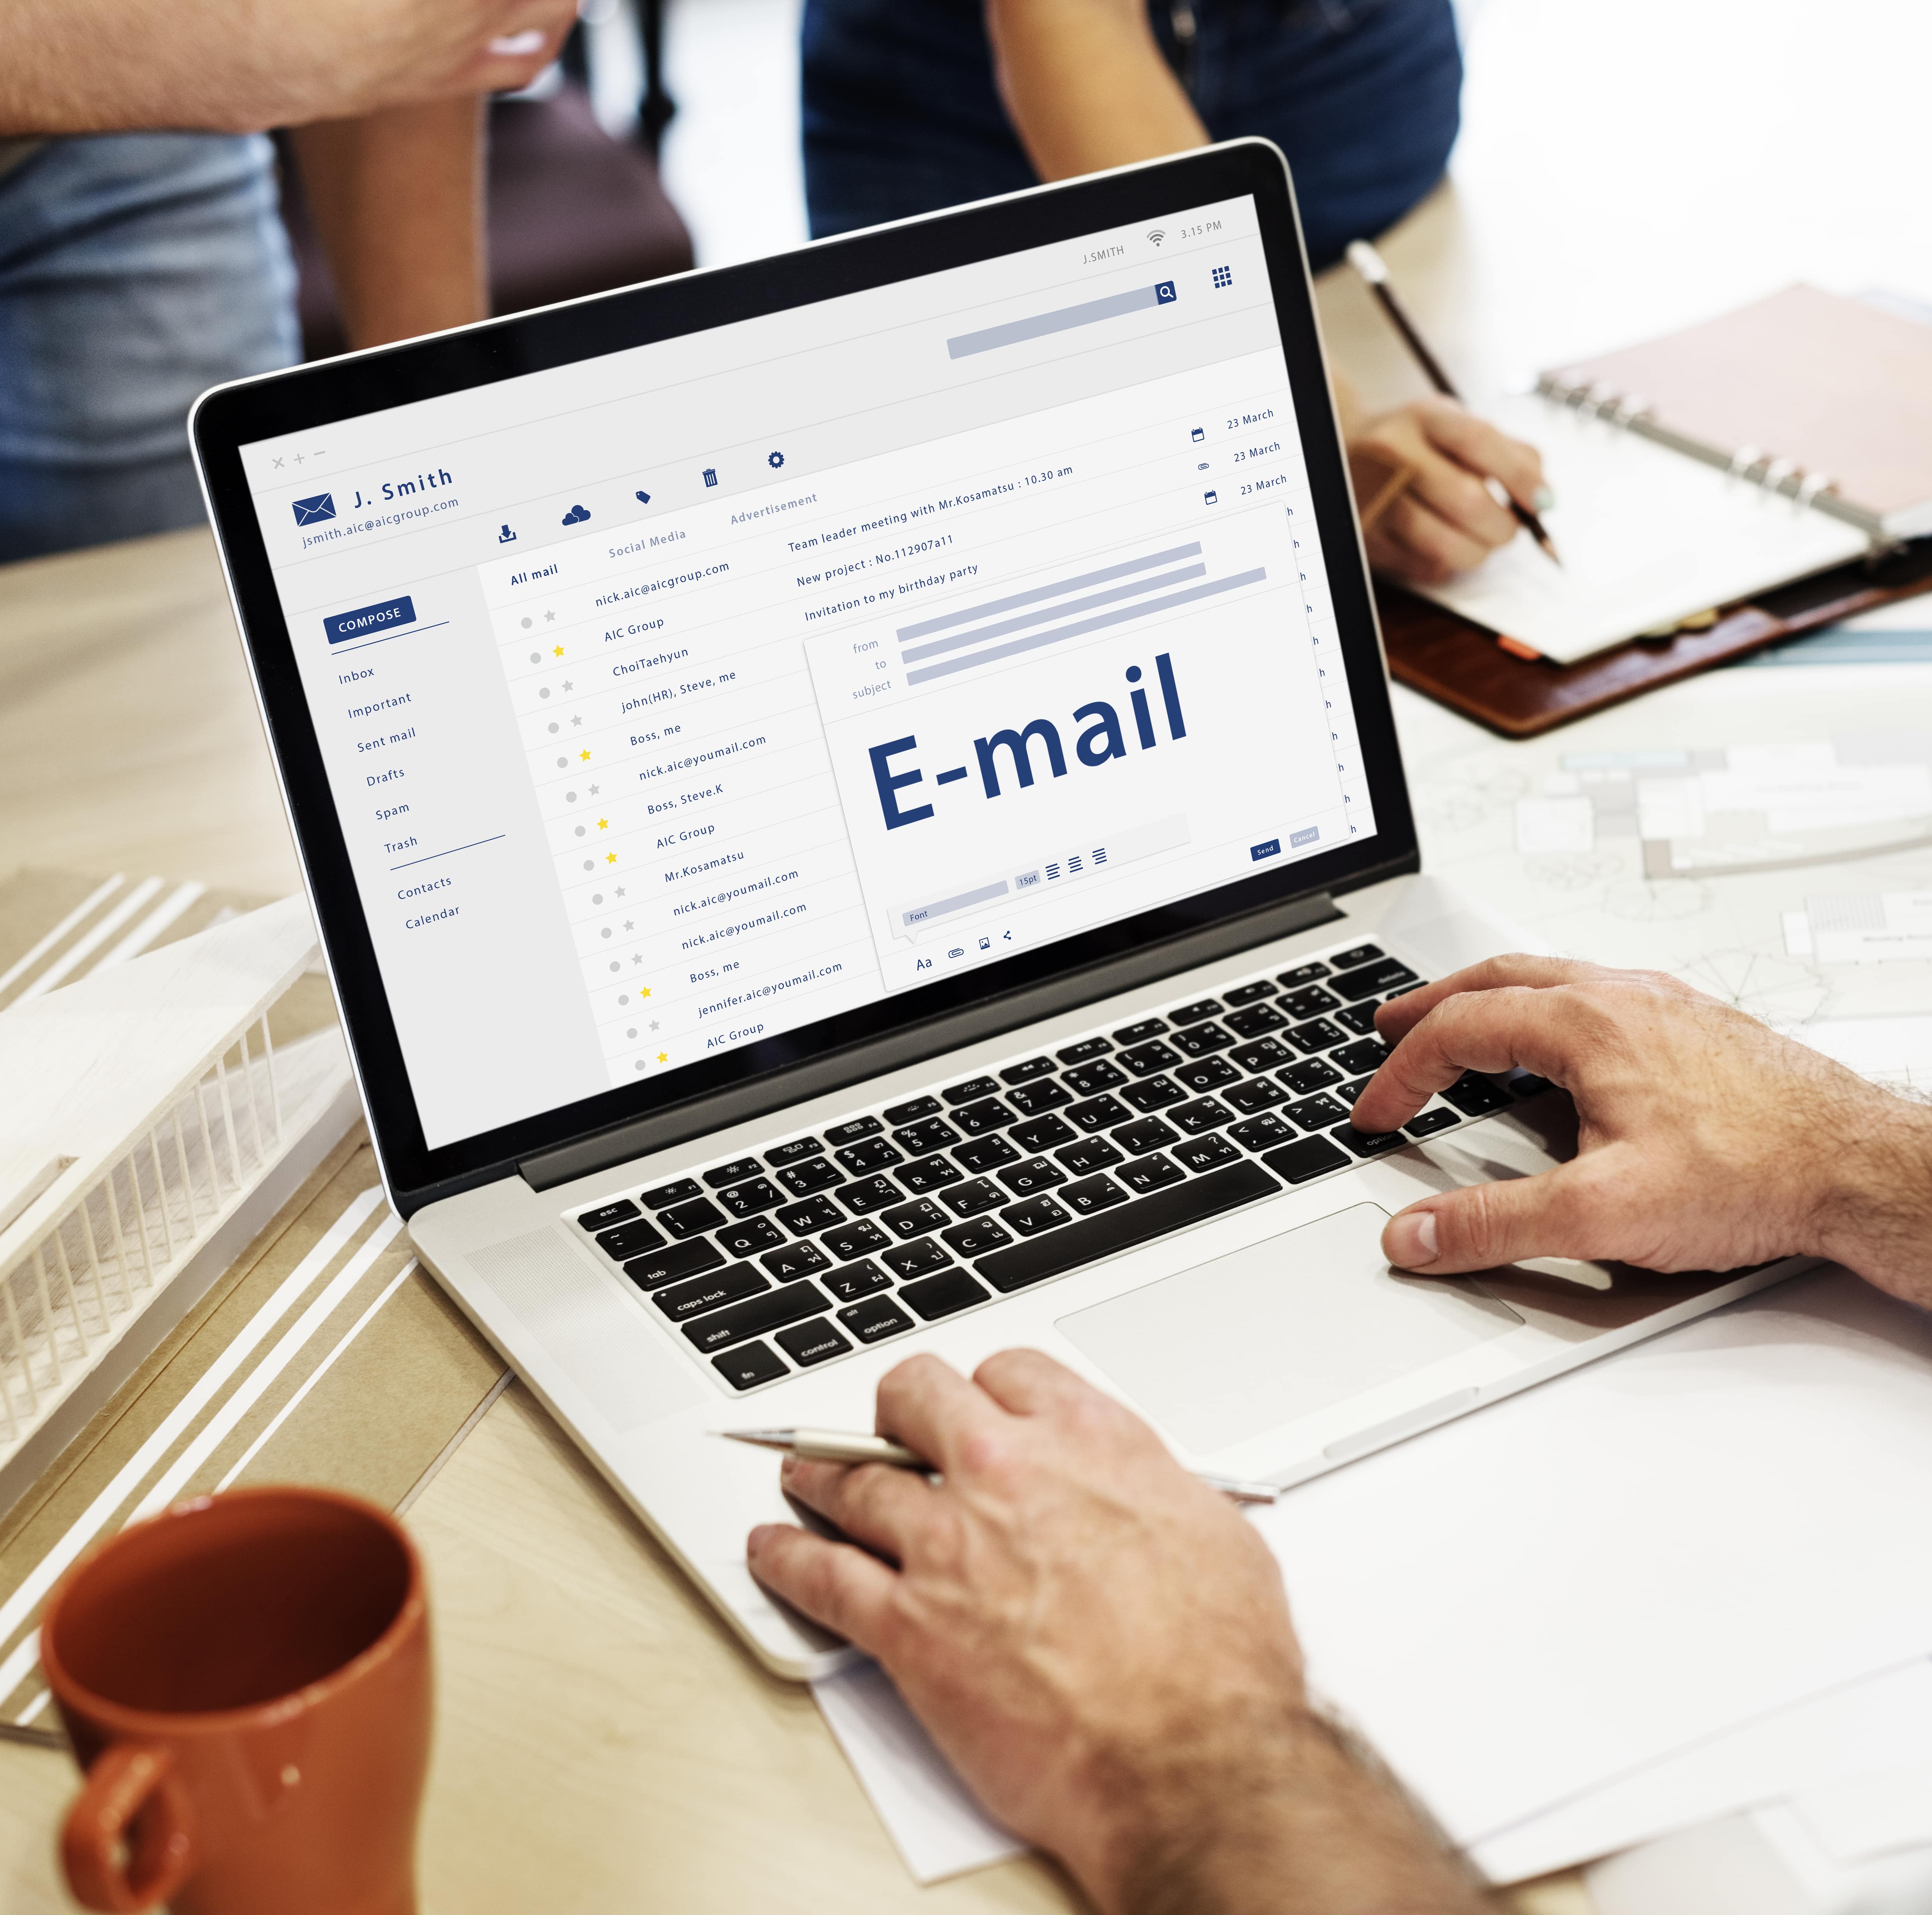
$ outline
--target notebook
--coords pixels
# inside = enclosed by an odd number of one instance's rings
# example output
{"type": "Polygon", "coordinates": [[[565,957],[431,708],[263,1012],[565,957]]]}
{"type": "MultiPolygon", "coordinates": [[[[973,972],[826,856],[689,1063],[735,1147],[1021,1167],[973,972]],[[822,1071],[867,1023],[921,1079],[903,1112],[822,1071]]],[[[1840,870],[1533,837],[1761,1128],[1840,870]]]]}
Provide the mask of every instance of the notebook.
{"type": "Polygon", "coordinates": [[[1858,557],[1876,546],[1932,532],[1932,328],[1895,311],[1798,285],[1718,319],[1634,348],[1541,375],[1535,389],[1484,409],[1502,428],[1539,446],[1557,505],[1542,516],[1564,562],[1558,568],[1522,533],[1473,571],[1423,595],[1509,640],[1511,647],[1567,665],[1636,637],[1666,633],[1698,615],[1858,557]]]}

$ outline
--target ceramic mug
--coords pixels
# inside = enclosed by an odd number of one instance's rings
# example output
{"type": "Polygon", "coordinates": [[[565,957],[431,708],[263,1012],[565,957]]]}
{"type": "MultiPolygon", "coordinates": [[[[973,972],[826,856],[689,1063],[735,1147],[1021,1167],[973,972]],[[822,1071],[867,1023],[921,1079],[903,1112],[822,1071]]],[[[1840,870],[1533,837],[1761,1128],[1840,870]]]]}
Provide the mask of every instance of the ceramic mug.
{"type": "Polygon", "coordinates": [[[415,1915],[414,1839],[430,1747],[431,1678],[424,1579],[416,1552],[394,1519],[371,1504],[322,1490],[244,1489],[190,1501],[123,1530],[72,1571],[49,1605],[41,1629],[41,1663],[86,1779],[62,1831],[61,1855],[72,1893],[89,1909],[132,1912],[166,1903],[178,1915],[415,1915]]]}

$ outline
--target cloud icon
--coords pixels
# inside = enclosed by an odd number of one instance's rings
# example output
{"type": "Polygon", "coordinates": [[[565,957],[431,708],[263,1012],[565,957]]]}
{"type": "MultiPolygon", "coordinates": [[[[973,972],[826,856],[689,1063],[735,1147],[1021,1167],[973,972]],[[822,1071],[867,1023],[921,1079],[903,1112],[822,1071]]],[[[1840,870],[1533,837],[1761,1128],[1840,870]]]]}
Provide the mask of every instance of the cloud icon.
{"type": "Polygon", "coordinates": [[[561,521],[562,525],[567,526],[589,521],[591,516],[588,510],[579,504],[573,505],[561,521]]]}

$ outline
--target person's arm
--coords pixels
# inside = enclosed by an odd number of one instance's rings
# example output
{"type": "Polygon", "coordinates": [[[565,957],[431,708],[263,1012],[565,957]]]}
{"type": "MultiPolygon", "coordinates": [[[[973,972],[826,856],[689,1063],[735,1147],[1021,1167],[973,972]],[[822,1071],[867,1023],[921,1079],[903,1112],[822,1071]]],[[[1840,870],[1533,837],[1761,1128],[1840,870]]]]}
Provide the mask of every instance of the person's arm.
{"type": "Polygon", "coordinates": [[[1354,1105],[1354,1122],[1366,1131],[1395,1130],[1466,1069],[1492,1074],[1521,1065],[1570,1092],[1577,1108],[1580,1146],[1574,1160],[1538,1176],[1476,1185],[1419,1200],[1394,1217],[1382,1242],[1392,1264],[1424,1273],[1454,1274],[1538,1256],[1618,1260],[1658,1271],[1726,1270],[1800,1253],[1835,1260],[1890,1293],[1932,1308],[1932,1109],[1901,1098],[1668,975],[1519,955],[1490,960],[1396,999],[1377,1012],[1378,1030],[1396,1046],[1354,1105]]]}
{"type": "Polygon", "coordinates": [[[357,120],[316,122],[292,132],[305,195],[330,262],[344,328],[351,346],[368,346],[469,322],[488,316],[483,199],[482,101],[460,97],[390,109],[357,120]]]}
{"type": "Polygon", "coordinates": [[[1014,1350],[988,1359],[970,1382],[929,1355],[913,1358],[880,1381],[878,1425],[939,1466],[938,1483],[907,1470],[785,1462],[784,1489],[838,1525],[850,1543],[774,1525],[752,1532],[748,1563],[761,1583],[880,1660],[909,1705],[989,1809],[1022,1836],[1060,1857],[1103,1915],[1478,1915],[1481,1895],[1390,1782],[1311,1709],[1279,1570],[1259,1537],[1226,1500],[1182,1470],[1144,1422],[1041,1353],[1014,1350]]]}
{"type": "Polygon", "coordinates": [[[576,14],[573,0],[183,0],[132,6],[124,0],[0,0],[0,135],[56,135],[154,129],[250,131],[368,113],[404,102],[514,89],[528,84],[553,57],[576,14]]]}

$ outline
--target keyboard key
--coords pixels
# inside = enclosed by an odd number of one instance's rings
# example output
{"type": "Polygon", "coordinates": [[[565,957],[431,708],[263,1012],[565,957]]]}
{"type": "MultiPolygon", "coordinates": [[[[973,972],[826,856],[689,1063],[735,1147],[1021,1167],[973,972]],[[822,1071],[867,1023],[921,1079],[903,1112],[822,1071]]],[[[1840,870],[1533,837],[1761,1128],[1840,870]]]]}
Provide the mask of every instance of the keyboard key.
{"type": "Polygon", "coordinates": [[[602,1231],[596,1239],[600,1248],[614,1260],[621,1262],[662,1247],[665,1241],[663,1233],[640,1217],[638,1220],[602,1231]]]}
{"type": "Polygon", "coordinates": [[[814,1243],[801,1240],[764,1253],[757,1260],[771,1277],[781,1282],[799,1277],[814,1274],[830,1267],[831,1260],[814,1243]]]}
{"type": "Polygon", "coordinates": [[[1233,1121],[1234,1113],[1216,1098],[1203,1098],[1174,1108],[1168,1113],[1166,1119],[1188,1136],[1198,1136],[1233,1121]]]}
{"type": "Polygon", "coordinates": [[[1372,1002],[1348,1005],[1333,1011],[1332,1021],[1352,1034],[1365,1036],[1373,1034],[1376,1028],[1375,1020],[1379,1005],[1372,1002]]]}
{"type": "Polygon", "coordinates": [[[709,1239],[699,1238],[628,1262],[624,1266],[626,1275],[640,1288],[652,1290],[664,1284],[692,1277],[711,1269],[722,1267],[727,1259],[709,1239]]]}
{"type": "Polygon", "coordinates": [[[1033,1117],[1072,1102],[1072,1093],[1055,1080],[1044,1079],[1020,1086],[1008,1092],[1008,1102],[1024,1116],[1033,1117]]]}
{"type": "Polygon", "coordinates": [[[945,1105],[955,1107],[979,1101],[998,1094],[1000,1086],[998,1081],[990,1076],[981,1075],[944,1089],[940,1094],[945,1105]]]}
{"type": "Polygon", "coordinates": [[[1346,1034],[1328,1019],[1319,1017],[1288,1029],[1283,1035],[1286,1041],[1304,1055],[1316,1053],[1346,1041],[1346,1034]]]}
{"type": "Polygon", "coordinates": [[[948,1266],[950,1260],[939,1242],[927,1237],[880,1252],[878,1260],[902,1281],[948,1266]]]}
{"type": "Polygon", "coordinates": [[[844,1174],[822,1155],[778,1168],[776,1173],[778,1182],[794,1196],[803,1197],[837,1185],[844,1181],[844,1174]]]}
{"type": "Polygon", "coordinates": [[[980,1258],[974,1265],[978,1275],[1004,1293],[1012,1292],[1277,1192],[1280,1186],[1255,1160],[1243,1158],[1224,1170],[1171,1187],[980,1258]]]}
{"type": "Polygon", "coordinates": [[[778,1331],[773,1340],[796,1362],[804,1368],[850,1351],[853,1346],[829,1321],[820,1318],[778,1331]]]}
{"type": "Polygon", "coordinates": [[[1082,1176],[1112,1167],[1123,1160],[1123,1152],[1102,1138],[1096,1137],[1084,1139],[1054,1152],[1057,1161],[1072,1175],[1082,1176]]]}
{"type": "Polygon", "coordinates": [[[889,1246],[892,1240],[886,1233],[869,1220],[860,1219],[826,1232],[820,1240],[832,1255],[842,1263],[851,1261],[889,1246]]]}
{"type": "Polygon", "coordinates": [[[1259,1073],[1292,1064],[1294,1055],[1274,1037],[1265,1037],[1238,1047],[1228,1053],[1230,1059],[1245,1072],[1259,1073]]]}
{"type": "Polygon", "coordinates": [[[1129,1201],[1128,1193],[1107,1176],[1096,1175],[1069,1185],[1060,1193],[1060,1200],[1078,1215],[1086,1216],[1129,1201]]]}
{"type": "Polygon", "coordinates": [[[1292,990],[1330,975],[1330,965],[1318,960],[1308,963],[1278,975],[1277,981],[1285,990],[1292,990]]]}
{"type": "Polygon", "coordinates": [[[1330,1062],[1352,1076],[1363,1073],[1373,1074],[1388,1056],[1392,1047],[1378,1037],[1363,1038],[1333,1052],[1330,1062]]]}
{"type": "Polygon", "coordinates": [[[832,1304],[815,1283],[802,1279],[683,1325],[682,1332],[700,1350],[707,1353],[830,1310],[832,1304]]]}
{"type": "Polygon", "coordinates": [[[1334,1095],[1338,1100],[1352,1106],[1359,1098],[1373,1080],[1372,1073],[1346,1082],[1335,1090],[1334,1095]]]}
{"type": "Polygon", "coordinates": [[[904,1161],[903,1153],[884,1137],[878,1135],[838,1150],[837,1159],[850,1176],[860,1177],[904,1161]]]}
{"type": "Polygon", "coordinates": [[[1193,1026],[1174,1033],[1172,1040],[1174,1046],[1189,1058],[1200,1057],[1232,1045],[1235,1041],[1232,1034],[1217,1023],[1210,1023],[1193,1026]]]}
{"type": "Polygon", "coordinates": [[[1180,1054],[1165,1042],[1151,1040],[1119,1053],[1118,1061],[1137,1077],[1145,1077],[1168,1068],[1181,1061],[1180,1054]]]}
{"type": "Polygon", "coordinates": [[[1216,1056],[1183,1065],[1173,1074],[1180,1083],[1197,1095],[1239,1080],[1240,1073],[1228,1060],[1216,1056]]]}
{"type": "Polygon", "coordinates": [[[642,1214],[636,1204],[628,1199],[620,1199],[580,1215],[577,1220],[580,1226],[586,1231],[594,1233],[639,1217],[642,1214]]]}
{"type": "Polygon", "coordinates": [[[768,1290],[771,1287],[764,1274],[752,1263],[734,1263],[722,1271],[654,1291],[651,1300],[673,1321],[682,1322],[768,1290]]]}
{"type": "Polygon", "coordinates": [[[1344,972],[1372,960],[1383,958],[1384,955],[1381,948],[1372,943],[1364,943],[1332,955],[1330,960],[1336,971],[1344,972]]]}
{"type": "Polygon", "coordinates": [[[1333,993],[1318,985],[1306,985],[1289,993],[1282,999],[1282,1008],[1291,1018],[1298,1021],[1318,1016],[1336,1008],[1340,1002],[1333,993]]]}
{"type": "Polygon", "coordinates": [[[1177,1140],[1178,1133],[1163,1121],[1149,1117],[1122,1127],[1112,1133],[1114,1139],[1124,1149],[1135,1155],[1167,1147],[1177,1140]]]}
{"type": "Polygon", "coordinates": [[[821,1280],[825,1288],[840,1302],[849,1302],[890,1286],[892,1279],[874,1262],[868,1259],[846,1264],[828,1273],[821,1280]]]}
{"type": "Polygon", "coordinates": [[[1552,1087],[1550,1080],[1544,1077],[1527,1072],[1524,1072],[1508,1080],[1507,1087],[1518,1099],[1526,1099],[1539,1095],[1552,1087]]]}
{"type": "Polygon", "coordinates": [[[1250,1039],[1283,1026],[1289,1021],[1276,1008],[1267,1003],[1259,1003],[1227,1012],[1223,1022],[1240,1038],[1250,1039]]]}
{"type": "Polygon", "coordinates": [[[1008,1244],[1015,1239],[994,1217],[980,1216],[950,1227],[941,1233],[941,1240],[962,1257],[974,1257],[1008,1244]]]}
{"type": "Polygon", "coordinates": [[[1081,1041],[1056,1052],[1058,1062],[1064,1066],[1076,1065],[1106,1056],[1114,1047],[1106,1038],[1096,1036],[1081,1041]]]}
{"type": "Polygon", "coordinates": [[[1160,1017],[1150,1017],[1139,1021],[1114,1032],[1113,1035],[1116,1043],[1123,1046],[1137,1045],[1149,1038],[1166,1033],[1168,1029],[1167,1023],[1160,1017]]]}
{"type": "Polygon", "coordinates": [[[1168,1157],[1156,1152],[1130,1161],[1117,1173],[1118,1179],[1136,1195],[1145,1194],[1184,1179],[1184,1172],[1168,1157]]]}
{"type": "Polygon", "coordinates": [[[989,1299],[992,1293],[964,1269],[956,1268],[903,1287],[898,1293],[899,1300],[910,1305],[920,1317],[928,1321],[935,1320],[989,1299]]]}
{"type": "Polygon", "coordinates": [[[1400,1131],[1385,1133],[1366,1133],[1356,1129],[1352,1123],[1336,1128],[1328,1134],[1359,1156],[1367,1157],[1379,1155],[1404,1146],[1410,1140],[1400,1131]]]}
{"type": "Polygon", "coordinates": [[[826,1141],[835,1146],[852,1143],[867,1137],[877,1134],[883,1128],[880,1119],[876,1116],[869,1115],[833,1125],[825,1132],[826,1141]]]}
{"type": "Polygon", "coordinates": [[[732,1257],[746,1258],[760,1251],[778,1247],[786,1241],[784,1233],[769,1218],[761,1217],[726,1224],[717,1232],[717,1242],[732,1257]]]}
{"type": "Polygon", "coordinates": [[[913,1156],[920,1157],[961,1142],[959,1133],[940,1118],[933,1117],[896,1128],[892,1133],[894,1140],[913,1156]]]}
{"type": "Polygon", "coordinates": [[[682,1239],[716,1227],[727,1221],[724,1214],[706,1199],[700,1197],[660,1212],[658,1219],[666,1232],[674,1239],[682,1239]]]}
{"type": "Polygon", "coordinates": [[[1292,1140],[1297,1134],[1274,1113],[1264,1113],[1230,1127],[1226,1134],[1229,1139],[1243,1149],[1257,1152],[1292,1140]]]}
{"type": "Polygon", "coordinates": [[[812,1136],[793,1140],[766,1149],[764,1154],[767,1165],[776,1168],[799,1162],[822,1153],[824,1146],[818,1138],[812,1136]]]}
{"type": "Polygon", "coordinates": [[[715,1190],[761,1173],[764,1167],[757,1158],[747,1156],[702,1173],[704,1183],[715,1190]]]}
{"type": "Polygon", "coordinates": [[[1189,1093],[1170,1076],[1162,1074],[1123,1088],[1121,1098],[1136,1110],[1146,1114],[1184,1100],[1189,1093]]]}
{"type": "Polygon", "coordinates": [[[1063,1184],[1068,1180],[1064,1171],[1045,1158],[1036,1156],[1016,1167],[998,1172],[998,1180],[1016,1197],[1025,1197],[1063,1184]]]}
{"type": "Polygon", "coordinates": [[[927,1095],[886,1108],[884,1114],[887,1124],[896,1126],[907,1125],[938,1114],[942,1107],[937,1097],[927,1095]]]}
{"type": "Polygon", "coordinates": [[[898,1181],[915,1195],[922,1195],[962,1182],[964,1173],[946,1157],[934,1154],[904,1167],[897,1174],[898,1181]]]}
{"type": "Polygon", "coordinates": [[[1475,1116],[1510,1107],[1514,1100],[1486,1077],[1468,1071],[1456,1082],[1440,1092],[1444,1100],[1468,1116],[1475,1116]]]}
{"type": "Polygon", "coordinates": [[[994,1208],[1007,1201],[1007,1194],[986,1178],[975,1179],[945,1193],[941,1199],[946,1207],[959,1218],[969,1218],[994,1208]]]}
{"type": "Polygon", "coordinates": [[[1068,1119],[1082,1131],[1090,1134],[1130,1121],[1133,1114],[1128,1107],[1110,1094],[1103,1094],[1070,1107],[1065,1113],[1068,1119]]]}
{"type": "Polygon", "coordinates": [[[986,1098],[955,1110],[952,1114],[952,1122],[968,1137],[980,1136],[1012,1124],[1016,1120],[1016,1113],[997,1098],[986,1098]]]}
{"type": "Polygon", "coordinates": [[[883,1175],[875,1175],[849,1183],[841,1190],[841,1200],[846,1209],[858,1215],[866,1215],[900,1202],[905,1194],[883,1175]]]}
{"type": "Polygon", "coordinates": [[[902,1242],[935,1230],[951,1220],[928,1198],[922,1197],[880,1213],[879,1221],[902,1242]]]}
{"type": "Polygon", "coordinates": [[[1227,1088],[1222,1094],[1223,1100],[1240,1116],[1250,1116],[1287,1101],[1288,1093],[1271,1080],[1262,1077],[1248,1080],[1227,1088]]]}
{"type": "Polygon", "coordinates": [[[864,1345],[914,1328],[914,1320],[887,1298],[874,1298],[838,1311],[838,1320],[864,1345]]]}
{"type": "Polygon", "coordinates": [[[808,1236],[844,1224],[844,1214],[827,1197],[819,1194],[803,1203],[787,1206],[776,1213],[778,1221],[795,1236],[808,1236]]]}
{"type": "Polygon", "coordinates": [[[1127,1074],[1107,1059],[1097,1059],[1072,1065],[1063,1073],[1063,1080],[1081,1098],[1090,1097],[1127,1082],[1127,1074]]]}
{"type": "Polygon", "coordinates": [[[1423,981],[1417,974],[1395,959],[1383,958],[1358,969],[1348,970],[1332,979],[1330,987],[1349,1002],[1395,990],[1399,987],[1414,986],[1423,981]]]}
{"type": "Polygon", "coordinates": [[[1219,1014],[1222,1007],[1217,999],[1209,999],[1195,1002],[1171,1011],[1168,1015],[1176,1025],[1184,1026],[1198,1023],[1219,1014]]]}
{"type": "Polygon", "coordinates": [[[998,1074],[1001,1081],[1010,1086],[1030,1083],[1038,1077],[1051,1074],[1056,1068],[1054,1059],[1046,1056],[1038,1056],[1001,1069],[998,1074]]]}
{"type": "Polygon", "coordinates": [[[661,1210],[673,1204],[681,1203],[702,1194],[702,1187],[692,1179],[685,1178],[644,1192],[640,1201],[653,1211],[661,1210]]]}
{"type": "Polygon", "coordinates": [[[1423,1137],[1453,1126],[1460,1121],[1457,1113],[1451,1109],[1438,1107],[1425,1111],[1403,1126],[1404,1130],[1412,1137],[1423,1137]]]}
{"type": "Polygon", "coordinates": [[[1351,1160],[1324,1137],[1311,1136],[1268,1152],[1262,1161],[1292,1185],[1346,1167],[1351,1160]]]}
{"type": "Polygon", "coordinates": [[[713,1366],[734,1388],[742,1392],[790,1374],[784,1363],[766,1344],[755,1341],[712,1358],[713,1366]]]}
{"type": "Polygon", "coordinates": [[[1232,1007],[1240,1007],[1256,1002],[1275,994],[1278,987],[1271,981],[1263,978],[1222,993],[1222,1002],[1232,1007]]]}
{"type": "Polygon", "coordinates": [[[1342,1081],[1342,1074],[1319,1058],[1309,1058],[1279,1071],[1279,1080],[1296,1095],[1307,1095],[1342,1081]]]}
{"type": "Polygon", "coordinates": [[[974,1139],[957,1148],[951,1153],[955,1161],[974,1173],[981,1173],[1018,1160],[1022,1153],[1006,1139],[995,1134],[974,1139]]]}
{"type": "Polygon", "coordinates": [[[1222,1136],[1212,1134],[1184,1140],[1174,1147],[1170,1155],[1189,1171],[1201,1173],[1240,1158],[1240,1152],[1222,1136]]]}
{"type": "Polygon", "coordinates": [[[717,1200],[731,1215],[741,1218],[753,1215],[784,1202],[786,1195],[768,1179],[760,1176],[719,1191],[717,1200]]]}
{"type": "Polygon", "coordinates": [[[1021,1203],[1011,1206],[1000,1213],[1002,1220],[1022,1238],[1036,1235],[1071,1221],[1070,1213],[1049,1196],[1034,1196],[1021,1203]]]}
{"type": "Polygon", "coordinates": [[[1312,1096],[1288,1106],[1282,1113],[1304,1131],[1325,1130],[1347,1116],[1352,1099],[1346,1104],[1326,1093],[1312,1096]]]}
{"type": "Polygon", "coordinates": [[[1047,1116],[1014,1128],[1009,1134],[1011,1139],[1022,1150],[1031,1152],[1040,1152],[1072,1140],[1077,1134],[1070,1125],[1056,1116],[1047,1116]]]}

